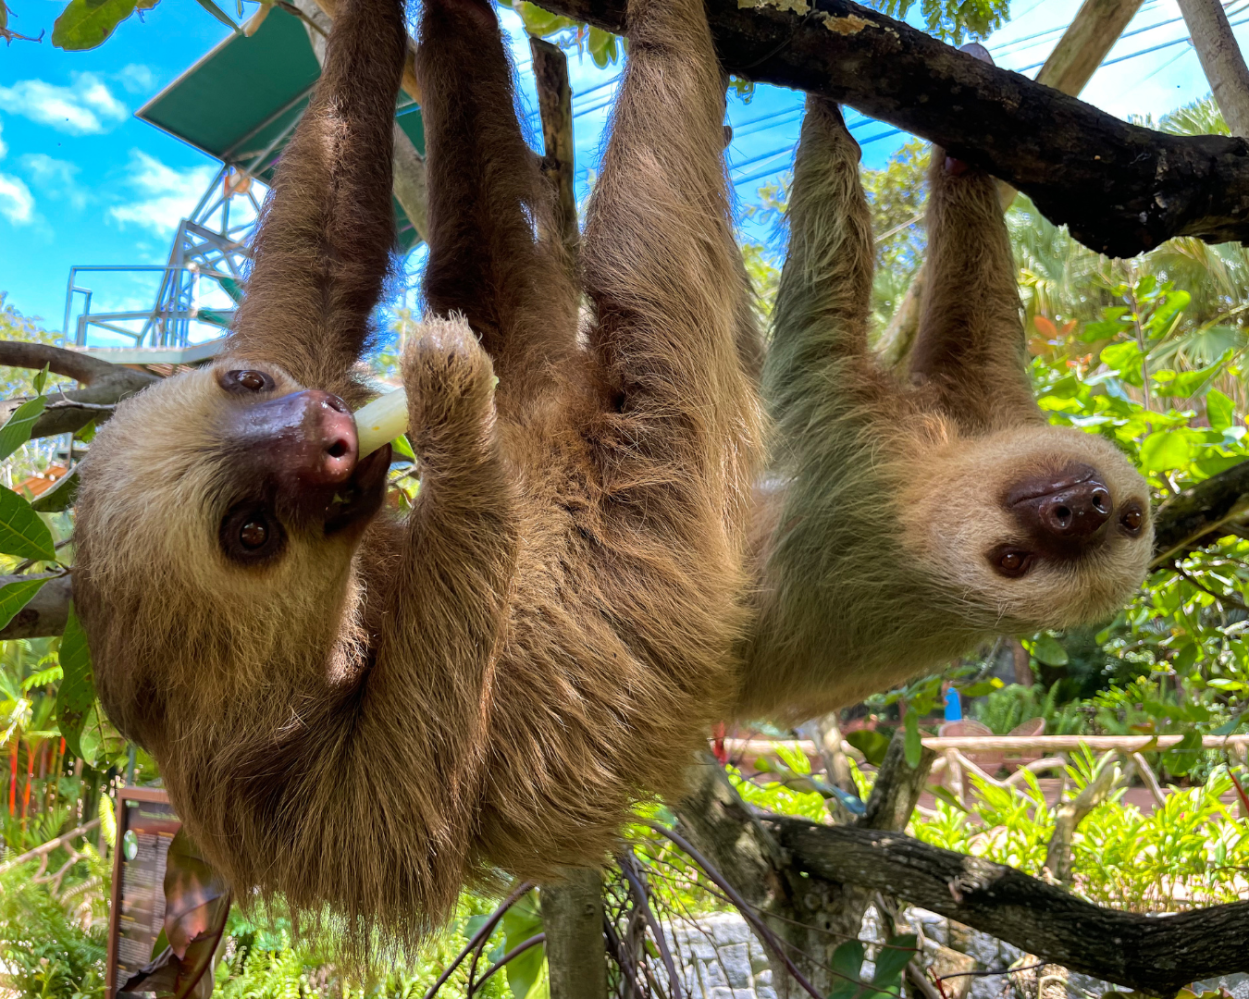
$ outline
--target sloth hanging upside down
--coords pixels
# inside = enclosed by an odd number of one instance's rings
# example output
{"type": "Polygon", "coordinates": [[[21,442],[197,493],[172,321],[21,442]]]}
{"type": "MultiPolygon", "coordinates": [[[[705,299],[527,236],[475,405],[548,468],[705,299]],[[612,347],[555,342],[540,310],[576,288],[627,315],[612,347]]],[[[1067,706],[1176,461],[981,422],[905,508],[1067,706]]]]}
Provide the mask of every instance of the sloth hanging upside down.
{"type": "Polygon", "coordinates": [[[906,382],[884,369],[870,351],[867,338],[874,252],[869,212],[858,174],[859,151],[835,103],[809,96],[789,207],[790,245],[775,308],[773,338],[764,369],[764,394],[776,424],[772,476],[758,492],[753,542],[761,579],[755,596],[759,618],[749,644],[738,717],[811,718],[939,667],[991,637],[1095,622],[1111,615],[1143,581],[1153,548],[1146,482],[1109,440],[1074,429],[1049,426],[1034,400],[1025,368],[1025,339],[1011,250],[994,179],[933,148],[929,180],[927,281],[918,336],[906,382]]]}
{"type": "Polygon", "coordinates": [[[239,889],[283,894],[299,912],[333,911],[359,945],[375,925],[408,941],[446,917],[462,886],[499,869],[537,881],[608,858],[629,806],[644,795],[680,792],[682,770],[732,696],[731,648],[744,632],[745,524],[761,418],[734,339],[745,311],[721,157],[722,85],[701,0],[629,0],[630,57],[581,252],[584,290],[572,281],[545,181],[516,121],[509,66],[492,6],[485,0],[425,0],[418,67],[428,145],[430,239],[425,291],[430,313],[402,356],[411,439],[422,477],[416,507],[404,518],[383,509],[389,448],[361,460],[351,409],[367,397],[353,370],[366,346],[394,240],[390,173],[393,112],[406,43],[401,0],[340,0],[322,79],[283,159],[259,230],[248,292],[222,357],[210,367],[170,378],[119,406],[83,463],[74,587],[105,709],[122,731],[154,754],[177,810],[209,861],[239,889]],[[593,314],[579,329],[581,290],[593,314]]]}

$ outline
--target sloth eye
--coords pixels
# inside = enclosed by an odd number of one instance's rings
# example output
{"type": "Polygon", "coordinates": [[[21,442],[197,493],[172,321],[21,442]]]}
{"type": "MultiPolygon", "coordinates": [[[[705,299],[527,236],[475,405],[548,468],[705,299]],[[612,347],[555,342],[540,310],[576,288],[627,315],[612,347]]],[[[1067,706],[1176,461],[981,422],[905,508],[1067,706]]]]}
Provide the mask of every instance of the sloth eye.
{"type": "Polygon", "coordinates": [[[1144,515],[1142,510],[1138,504],[1131,504],[1125,511],[1120,518],[1120,522],[1125,532],[1134,536],[1139,534],[1144,522],[1144,515]]]}
{"type": "Polygon", "coordinates": [[[268,532],[267,527],[263,521],[253,518],[244,523],[239,532],[239,539],[242,546],[249,550],[254,550],[263,546],[267,540],[268,532]]]}
{"type": "Polygon", "coordinates": [[[271,390],[276,386],[272,377],[261,371],[248,369],[246,370],[231,370],[224,373],[221,377],[221,384],[228,391],[239,393],[252,393],[271,390]]]}
{"type": "Polygon", "coordinates": [[[251,503],[237,505],[224,516],[219,531],[219,544],[224,554],[231,560],[244,565],[255,565],[269,561],[281,554],[285,547],[286,535],[280,523],[264,508],[251,503]]]}
{"type": "Polygon", "coordinates": [[[1008,578],[1018,578],[1024,576],[1032,566],[1034,558],[1032,553],[1019,548],[1008,546],[1003,546],[993,551],[989,556],[991,564],[998,574],[1008,578]]]}

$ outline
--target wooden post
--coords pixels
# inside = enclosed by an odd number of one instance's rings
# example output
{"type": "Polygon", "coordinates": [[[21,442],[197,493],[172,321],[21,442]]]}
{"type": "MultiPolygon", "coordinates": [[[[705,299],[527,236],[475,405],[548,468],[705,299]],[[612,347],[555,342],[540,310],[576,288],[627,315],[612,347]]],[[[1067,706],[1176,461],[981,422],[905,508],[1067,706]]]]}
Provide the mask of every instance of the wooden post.
{"type": "Polygon", "coordinates": [[[541,911],[544,925],[546,954],[548,961],[551,999],[607,999],[607,970],[604,931],[603,882],[599,871],[578,870],[570,872],[568,880],[562,884],[543,887],[540,892],[541,911]]]}

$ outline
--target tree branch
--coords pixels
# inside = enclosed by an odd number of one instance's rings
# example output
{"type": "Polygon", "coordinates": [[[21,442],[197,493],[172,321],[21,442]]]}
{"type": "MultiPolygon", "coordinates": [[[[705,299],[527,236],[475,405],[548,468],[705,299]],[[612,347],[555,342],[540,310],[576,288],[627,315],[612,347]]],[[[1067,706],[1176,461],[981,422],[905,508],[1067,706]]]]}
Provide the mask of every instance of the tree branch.
{"type": "Polygon", "coordinates": [[[1215,906],[1158,918],[1096,906],[1010,867],[927,845],[902,834],[860,828],[823,826],[789,817],[772,817],[765,822],[801,869],[820,879],[863,886],[892,894],[1013,944],[1056,964],[1155,995],[1170,996],[1193,980],[1241,971],[1249,950],[1249,901],[1215,906]]]}
{"type": "Polygon", "coordinates": [[[126,369],[84,353],[38,343],[0,340],[0,366],[18,367],[38,370],[48,366],[51,373],[74,379],[84,385],[90,385],[99,380],[117,378],[119,372],[148,380],[155,377],[126,369]]]}
{"type": "Polygon", "coordinates": [[[567,883],[545,886],[540,889],[540,901],[549,971],[551,999],[607,999],[607,965],[603,930],[604,914],[602,875],[597,871],[570,870],[567,883]]]}
{"type": "MultiPolygon", "coordinates": [[[[67,620],[69,603],[72,596],[72,577],[68,574],[48,574],[49,580],[36,594],[0,631],[0,640],[44,637],[62,634],[67,620]]],[[[42,574],[20,576],[0,576],[0,587],[12,582],[43,578],[42,574]]]]}
{"type": "Polygon", "coordinates": [[[1167,500],[1155,512],[1155,555],[1151,565],[1156,568],[1166,565],[1198,546],[1230,521],[1249,513],[1249,461],[1245,461],[1188,488],[1167,500]]]}
{"type": "MultiPolygon", "coordinates": [[[[845,0],[727,0],[709,0],[708,13],[722,66],[731,73],[824,95],[945,146],[952,154],[1023,190],[1053,223],[1069,225],[1073,236],[1096,251],[1131,257],[1177,235],[1193,235],[1214,242],[1249,238],[1249,145],[1242,139],[1217,136],[1174,136],[1131,125],[1078,100],[1012,72],[987,65],[903,23],[845,0]]],[[[547,9],[617,32],[625,31],[625,0],[543,0],[547,9]]]]}
{"type": "Polygon", "coordinates": [[[556,222],[571,265],[575,268],[578,253],[579,233],[574,184],[575,174],[572,96],[565,53],[559,47],[539,38],[530,38],[543,132],[545,153],[541,162],[541,168],[551,185],[555,196],[556,222]]]}
{"type": "MultiPolygon", "coordinates": [[[[147,372],[127,368],[75,351],[30,342],[0,340],[0,365],[41,370],[46,364],[52,373],[77,380],[85,387],[67,391],[54,390],[48,394],[49,406],[33,426],[31,438],[39,438],[75,432],[102,415],[101,407],[108,407],[152,384],[158,377],[147,372]]],[[[23,398],[0,401],[0,425],[27,400],[23,398]]]]}

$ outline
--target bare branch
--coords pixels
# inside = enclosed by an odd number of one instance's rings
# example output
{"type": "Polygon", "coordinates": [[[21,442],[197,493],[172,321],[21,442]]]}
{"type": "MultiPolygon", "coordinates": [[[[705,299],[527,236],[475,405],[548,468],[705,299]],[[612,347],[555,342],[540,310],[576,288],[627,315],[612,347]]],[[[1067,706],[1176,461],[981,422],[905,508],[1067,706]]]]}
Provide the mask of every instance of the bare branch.
{"type": "Polygon", "coordinates": [[[12,582],[43,578],[49,579],[33,598],[0,631],[0,640],[43,637],[62,634],[67,620],[69,603],[72,596],[72,577],[67,574],[40,574],[19,576],[0,576],[0,587],[12,582]]]}
{"type": "Polygon", "coordinates": [[[85,385],[90,385],[99,380],[117,377],[119,372],[142,377],[141,373],[131,371],[84,353],[38,343],[0,340],[0,366],[18,367],[39,370],[47,365],[52,373],[73,379],[85,385]]]}
{"type": "Polygon", "coordinates": [[[1249,948],[1249,901],[1217,906],[1156,918],[1096,906],[1012,868],[924,844],[902,834],[850,827],[821,826],[798,819],[775,817],[766,822],[799,867],[813,877],[863,886],[886,892],[985,932],[1068,968],[1159,996],[1170,996],[1193,980],[1241,971],[1249,948]]]}
{"type": "MultiPolygon", "coordinates": [[[[729,72],[826,96],[924,137],[1025,192],[1053,223],[1069,225],[1073,235],[1090,248],[1116,256],[1130,256],[1153,248],[1174,235],[1194,235],[1214,242],[1249,238],[1249,145],[1242,139],[1217,136],[1173,136],[1132,125],[1016,73],[990,66],[901,22],[846,0],[780,3],[775,0],[709,0],[708,14],[722,65],[729,72]]],[[[619,33],[625,29],[625,0],[544,0],[545,8],[619,33]]]]}

